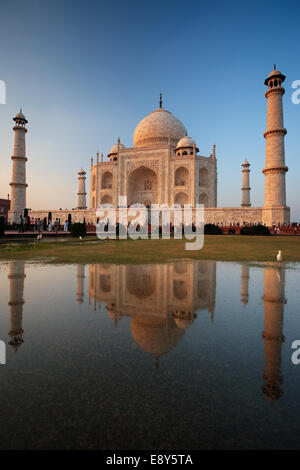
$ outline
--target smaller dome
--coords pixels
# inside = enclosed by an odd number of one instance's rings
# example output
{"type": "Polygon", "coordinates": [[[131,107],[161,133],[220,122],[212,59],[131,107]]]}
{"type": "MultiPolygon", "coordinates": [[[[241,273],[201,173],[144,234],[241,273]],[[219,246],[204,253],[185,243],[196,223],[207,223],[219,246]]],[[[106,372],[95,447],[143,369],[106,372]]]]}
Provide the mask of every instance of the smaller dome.
{"type": "Polygon", "coordinates": [[[80,175],[84,175],[87,173],[81,168],[79,172],[77,173],[80,175]]]}
{"type": "Polygon", "coordinates": [[[109,155],[113,154],[117,154],[118,152],[118,150],[125,149],[125,146],[124,145],[120,143],[115,143],[117,144],[114,144],[110,150],[109,155]]]}
{"type": "Polygon", "coordinates": [[[245,160],[242,164],[242,166],[250,166],[249,162],[248,162],[246,158],[245,160]]]}
{"type": "Polygon", "coordinates": [[[269,77],[275,76],[276,74],[276,76],[281,75],[281,72],[275,69],[269,74],[269,77]]]}
{"type": "Polygon", "coordinates": [[[179,140],[177,144],[176,149],[183,148],[192,148],[195,144],[194,140],[190,137],[186,136],[179,140]]]}
{"type": "Polygon", "coordinates": [[[281,80],[281,82],[284,82],[286,77],[286,76],[282,74],[278,69],[277,71],[275,64],[274,67],[273,71],[269,74],[264,83],[268,86],[268,84],[273,78],[277,78],[281,80]]]}
{"type": "Polygon", "coordinates": [[[20,112],[16,114],[16,115],[13,119],[14,121],[19,120],[23,120],[27,123],[28,122],[25,116],[22,112],[22,109],[20,109],[20,112]]]}

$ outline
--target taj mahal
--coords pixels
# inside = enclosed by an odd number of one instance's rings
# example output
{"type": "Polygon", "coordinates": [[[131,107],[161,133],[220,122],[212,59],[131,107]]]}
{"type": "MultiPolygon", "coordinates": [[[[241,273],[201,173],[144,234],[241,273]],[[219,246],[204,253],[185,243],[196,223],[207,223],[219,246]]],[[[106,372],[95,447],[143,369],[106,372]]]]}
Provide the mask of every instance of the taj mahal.
{"type": "MultiPolygon", "coordinates": [[[[282,85],[286,77],[275,66],[264,82],[267,87],[265,95],[267,102],[267,123],[264,135],[266,143],[264,174],[265,178],[265,198],[263,207],[255,207],[251,206],[250,164],[246,159],[242,164],[242,189],[241,205],[237,207],[218,207],[217,184],[218,179],[216,149],[214,144],[210,156],[200,155],[196,142],[188,133],[183,123],[164,107],[161,94],[158,107],[143,119],[136,127],[133,136],[133,147],[125,147],[119,139],[112,147],[105,162],[103,155],[91,159],[90,176],[90,195],[88,208],[86,186],[86,173],[82,168],[78,173],[77,208],[72,210],[40,209],[29,210],[30,217],[44,219],[51,212],[53,218],[58,218],[63,223],[70,213],[73,221],[84,221],[95,224],[97,220],[96,211],[99,205],[106,203],[117,207],[121,196],[127,196],[127,205],[142,204],[150,208],[152,204],[181,205],[190,204],[194,209],[198,203],[204,205],[204,223],[214,223],[227,225],[239,223],[262,223],[267,225],[288,223],[290,219],[290,209],[286,204],[285,174],[288,170],[285,160],[284,138],[287,132],[284,128],[282,98],[285,91],[282,85]]],[[[11,209],[9,213],[9,221],[17,223],[26,206],[26,193],[27,189],[25,140],[27,120],[21,110],[14,118],[15,123],[14,128],[15,135],[11,189],[11,209]]]]}

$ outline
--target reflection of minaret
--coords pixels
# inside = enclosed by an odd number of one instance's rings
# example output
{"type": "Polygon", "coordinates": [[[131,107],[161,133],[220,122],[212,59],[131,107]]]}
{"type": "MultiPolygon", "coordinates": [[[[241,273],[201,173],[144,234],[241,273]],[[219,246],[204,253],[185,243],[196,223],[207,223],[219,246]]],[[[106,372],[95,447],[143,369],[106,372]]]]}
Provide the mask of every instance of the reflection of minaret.
{"type": "Polygon", "coordinates": [[[241,301],[243,305],[246,305],[248,302],[248,295],[249,275],[249,266],[245,265],[247,264],[242,264],[241,269],[241,301]]]}
{"type": "Polygon", "coordinates": [[[13,346],[16,350],[23,341],[22,335],[23,335],[22,323],[23,307],[24,303],[23,294],[24,289],[25,269],[24,261],[10,261],[10,272],[8,277],[10,281],[10,299],[9,304],[11,312],[11,329],[9,333],[11,339],[9,343],[12,347],[13,346]]]}
{"type": "Polygon", "coordinates": [[[209,309],[210,317],[212,324],[214,321],[214,311],[215,307],[216,289],[216,263],[217,262],[213,261],[210,263],[211,273],[210,283],[209,296],[209,309]]]}
{"type": "Polygon", "coordinates": [[[195,274],[194,278],[195,286],[194,290],[197,301],[197,309],[208,309],[210,316],[211,321],[213,324],[214,318],[215,301],[216,293],[216,261],[199,261],[194,264],[195,268],[195,274]]]}
{"type": "Polygon", "coordinates": [[[280,373],[281,361],[281,349],[284,338],[282,332],[283,326],[284,304],[286,301],[284,295],[285,273],[283,269],[275,267],[273,268],[265,268],[264,273],[264,295],[262,299],[264,303],[264,331],[262,336],[264,340],[265,348],[265,363],[266,361],[264,376],[265,385],[263,387],[263,391],[266,395],[269,401],[274,401],[280,398],[283,393],[280,389],[282,378],[280,373]]]}
{"type": "Polygon", "coordinates": [[[84,287],[85,269],[85,265],[83,264],[78,264],[77,267],[77,302],[80,304],[82,304],[84,299],[84,287]]]}

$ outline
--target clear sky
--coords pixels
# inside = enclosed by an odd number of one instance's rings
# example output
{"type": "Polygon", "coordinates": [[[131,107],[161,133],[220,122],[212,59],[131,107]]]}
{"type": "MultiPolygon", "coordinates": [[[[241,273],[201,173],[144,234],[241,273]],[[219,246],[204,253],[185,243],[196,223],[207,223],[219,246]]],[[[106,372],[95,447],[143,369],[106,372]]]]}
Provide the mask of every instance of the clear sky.
{"type": "Polygon", "coordinates": [[[87,171],[88,193],[90,160],[98,150],[106,155],[119,136],[124,146],[132,146],[134,129],[141,119],[158,106],[159,92],[163,93],[163,105],[183,122],[190,136],[195,139],[201,155],[209,155],[215,142],[218,161],[218,206],[238,206],[241,201],[241,163],[246,157],[251,164],[252,205],[264,205],[264,178],[263,174],[265,142],[262,136],[266,121],[266,105],[264,80],[275,64],[286,76],[284,102],[284,118],[288,133],[286,138],[287,200],[292,209],[292,220],[300,220],[299,181],[300,170],[299,153],[300,105],[292,104],[292,82],[300,78],[299,45],[299,26],[300,5],[293,1],[167,1],[72,1],[16,0],[2,2],[0,23],[0,79],[6,82],[7,92],[6,105],[0,104],[0,146],[1,152],[0,197],[7,197],[11,177],[13,141],[12,118],[21,107],[29,122],[27,137],[27,206],[32,209],[71,208],[76,206],[77,173],[81,166],[87,171]]]}

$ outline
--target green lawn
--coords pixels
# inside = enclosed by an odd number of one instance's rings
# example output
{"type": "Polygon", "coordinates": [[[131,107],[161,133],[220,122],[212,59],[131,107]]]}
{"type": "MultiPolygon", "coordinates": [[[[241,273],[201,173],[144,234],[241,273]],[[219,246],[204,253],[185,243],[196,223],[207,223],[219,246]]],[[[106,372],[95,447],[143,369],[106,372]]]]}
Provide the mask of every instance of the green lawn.
{"type": "Polygon", "coordinates": [[[109,240],[103,241],[87,238],[82,241],[72,239],[52,241],[44,241],[25,244],[20,246],[13,244],[0,245],[0,260],[20,259],[29,260],[47,260],[51,262],[78,263],[98,263],[102,262],[113,263],[150,263],[165,262],[176,259],[207,259],[229,261],[276,261],[276,255],[279,249],[283,252],[283,261],[300,261],[300,236],[273,236],[269,237],[249,236],[214,236],[210,235],[205,237],[204,249],[197,251],[185,251],[185,240],[129,240],[109,240]]]}

